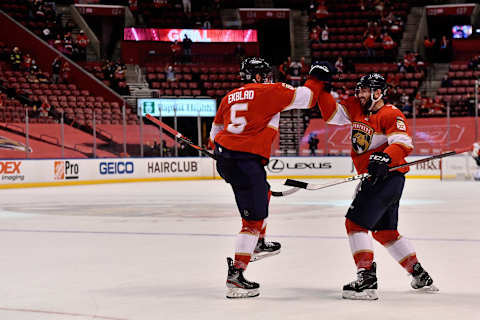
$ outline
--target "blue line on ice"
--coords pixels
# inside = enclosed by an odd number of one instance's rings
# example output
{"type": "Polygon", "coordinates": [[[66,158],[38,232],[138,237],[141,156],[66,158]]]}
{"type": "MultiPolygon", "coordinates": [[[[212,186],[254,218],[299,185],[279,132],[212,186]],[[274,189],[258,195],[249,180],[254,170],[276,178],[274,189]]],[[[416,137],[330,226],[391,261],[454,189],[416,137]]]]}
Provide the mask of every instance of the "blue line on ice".
{"type": "MultiPolygon", "coordinates": [[[[73,230],[62,230],[18,229],[0,229],[0,232],[25,233],[36,233],[71,234],[107,235],[145,236],[173,236],[202,237],[235,237],[236,234],[199,233],[158,232],[139,232],[117,231],[95,231],[73,230]]],[[[277,238],[308,239],[337,240],[345,240],[346,236],[333,236],[311,235],[275,235],[273,234],[268,237],[277,238]]],[[[480,243],[480,239],[454,238],[434,238],[412,237],[408,237],[409,239],[417,241],[433,241],[456,242],[467,242],[480,243]]]]}

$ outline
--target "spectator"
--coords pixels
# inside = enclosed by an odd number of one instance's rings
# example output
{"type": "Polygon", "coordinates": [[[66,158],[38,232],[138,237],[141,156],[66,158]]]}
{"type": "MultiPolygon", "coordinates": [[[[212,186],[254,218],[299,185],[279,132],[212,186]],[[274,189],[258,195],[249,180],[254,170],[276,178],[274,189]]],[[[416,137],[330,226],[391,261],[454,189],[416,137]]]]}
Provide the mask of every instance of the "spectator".
{"type": "Polygon", "coordinates": [[[64,35],[63,44],[63,51],[67,56],[72,57],[73,53],[73,44],[72,37],[70,32],[68,32],[64,35]]]}
{"type": "Polygon", "coordinates": [[[413,110],[415,110],[415,111],[418,116],[419,108],[420,110],[422,103],[423,105],[424,99],[420,91],[418,91],[414,98],[412,106],[413,110]]]}
{"type": "Polygon", "coordinates": [[[80,60],[86,60],[86,56],[87,48],[89,44],[89,39],[87,35],[86,35],[82,29],[79,34],[76,38],[75,45],[77,49],[77,59],[80,60]]]}
{"type": "Polygon", "coordinates": [[[123,95],[130,95],[130,91],[128,86],[127,85],[125,81],[122,81],[118,83],[118,85],[117,90],[116,90],[118,94],[123,95]]]}
{"type": "Polygon", "coordinates": [[[467,107],[468,115],[471,116],[475,116],[475,96],[470,93],[467,93],[466,97],[464,98],[466,109],[467,107]]]}
{"type": "Polygon", "coordinates": [[[63,42],[60,35],[58,34],[57,34],[55,39],[53,43],[53,47],[57,50],[63,53],[64,51],[63,42]]]}
{"type": "Polygon", "coordinates": [[[50,109],[51,111],[51,106],[45,98],[41,98],[41,104],[39,112],[41,117],[48,117],[49,115],[50,109]]]}
{"type": "Polygon", "coordinates": [[[376,0],[374,3],[375,10],[377,11],[380,16],[382,16],[385,6],[384,2],[381,0],[376,0]]]}
{"type": "Polygon", "coordinates": [[[361,11],[365,11],[365,2],[364,0],[360,0],[359,2],[359,6],[361,11]]]}
{"type": "Polygon", "coordinates": [[[191,13],[191,0],[182,0],[183,8],[184,12],[187,17],[190,17],[191,13]]]}
{"type": "Polygon", "coordinates": [[[189,35],[185,34],[184,37],[183,41],[182,41],[184,53],[184,62],[186,63],[188,62],[189,64],[192,60],[192,53],[191,49],[192,45],[192,40],[187,36],[189,35]]]}
{"type": "Polygon", "coordinates": [[[69,83],[70,75],[70,71],[71,71],[69,63],[66,61],[65,60],[62,66],[61,73],[61,79],[63,83],[69,83]]]}
{"type": "Polygon", "coordinates": [[[35,18],[40,21],[46,20],[45,19],[45,14],[44,9],[43,0],[34,0],[34,3],[33,3],[35,18]]]}
{"type": "Polygon", "coordinates": [[[10,55],[10,60],[12,64],[13,69],[16,70],[20,70],[22,61],[22,54],[19,48],[15,46],[10,55]]]}
{"type": "Polygon", "coordinates": [[[175,73],[173,68],[170,64],[165,70],[166,74],[166,80],[170,82],[172,82],[176,81],[175,73]]]}
{"type": "Polygon", "coordinates": [[[115,67],[114,76],[113,78],[114,82],[114,87],[117,87],[119,82],[121,82],[125,80],[126,76],[126,66],[119,63],[117,63],[115,67]]]}
{"type": "Polygon", "coordinates": [[[448,62],[450,58],[449,55],[450,46],[450,42],[447,38],[446,36],[442,36],[442,38],[439,45],[439,53],[440,61],[444,62],[448,62]]]}
{"type": "Polygon", "coordinates": [[[387,78],[387,82],[390,87],[394,88],[398,87],[399,83],[399,80],[398,73],[389,73],[387,78]]]}
{"type": "Polygon", "coordinates": [[[442,116],[445,115],[445,105],[441,102],[441,98],[438,96],[436,96],[430,108],[430,114],[434,115],[438,115],[442,116]]]}
{"type": "Polygon", "coordinates": [[[325,1],[321,0],[320,0],[315,13],[315,16],[319,24],[322,24],[328,17],[329,13],[325,4],[325,1]]]}
{"type": "Polygon", "coordinates": [[[480,55],[476,55],[470,60],[468,64],[468,68],[472,70],[477,70],[480,63],[480,55]]]}
{"type": "Polygon", "coordinates": [[[403,73],[407,72],[406,68],[404,64],[404,60],[400,59],[399,59],[397,63],[398,71],[401,73],[403,73]]]}
{"type": "Polygon", "coordinates": [[[302,83],[302,85],[304,80],[305,82],[308,76],[310,66],[306,64],[305,57],[301,57],[300,61],[301,67],[302,65],[301,69],[302,83]]]}
{"type": "Polygon", "coordinates": [[[452,82],[450,78],[449,80],[448,74],[445,74],[441,82],[441,87],[443,88],[447,88],[452,87],[452,82]]]}
{"type": "Polygon", "coordinates": [[[290,64],[289,69],[288,76],[287,78],[291,81],[289,81],[292,86],[296,87],[301,85],[301,79],[302,81],[301,74],[302,66],[300,62],[296,61],[292,61],[290,64]]]}
{"type": "Polygon", "coordinates": [[[49,77],[48,79],[48,74],[41,72],[41,70],[38,70],[35,74],[35,75],[39,82],[44,83],[49,83],[50,81],[49,77]]]}
{"type": "Polygon", "coordinates": [[[178,44],[178,40],[175,40],[170,46],[172,63],[176,65],[179,61],[180,53],[181,48],[179,42],[178,44]]]}
{"type": "Polygon", "coordinates": [[[29,116],[33,118],[38,118],[40,114],[41,110],[42,102],[38,97],[39,96],[34,96],[30,99],[32,99],[30,103],[32,107],[32,113],[29,113],[29,116]]]}
{"type": "Polygon", "coordinates": [[[316,151],[319,141],[316,134],[314,133],[310,135],[309,138],[308,142],[311,155],[314,156],[316,155],[316,151]]]}
{"type": "Polygon", "coordinates": [[[289,66],[287,61],[284,61],[279,67],[279,73],[280,81],[282,82],[286,82],[288,74],[289,66]]]}
{"type": "Polygon", "coordinates": [[[38,83],[39,81],[39,80],[36,76],[36,74],[32,71],[34,70],[30,71],[26,76],[26,79],[28,83],[38,83]]]}
{"type": "Polygon", "coordinates": [[[429,37],[425,36],[424,39],[424,44],[425,52],[427,59],[427,60],[431,60],[433,52],[433,49],[435,45],[435,39],[430,39],[429,37]]]}
{"type": "Polygon", "coordinates": [[[342,73],[344,72],[344,68],[343,59],[340,55],[335,63],[335,67],[338,73],[342,73]]]}
{"type": "Polygon", "coordinates": [[[407,72],[411,73],[416,71],[416,59],[415,54],[414,54],[410,51],[406,51],[405,56],[404,54],[403,64],[407,72]]]}
{"type": "Polygon", "coordinates": [[[387,61],[394,61],[396,54],[396,50],[395,50],[397,45],[393,40],[388,33],[384,33],[382,40],[383,50],[384,48],[384,54],[387,61]]]}
{"type": "Polygon", "coordinates": [[[59,57],[58,55],[54,60],[52,64],[52,82],[56,84],[57,83],[59,82],[59,77],[62,64],[60,55],[59,57]]]}
{"type": "Polygon", "coordinates": [[[375,57],[375,37],[371,32],[364,41],[363,44],[367,51],[367,56],[368,58],[372,58],[375,57]]]}
{"type": "Polygon", "coordinates": [[[315,44],[319,44],[320,42],[320,36],[319,29],[318,27],[314,27],[310,33],[309,36],[310,44],[310,48],[315,42],[315,44]]]}
{"type": "Polygon", "coordinates": [[[30,72],[32,64],[32,59],[30,55],[30,54],[26,53],[23,59],[22,67],[24,71],[30,72]]]}
{"type": "Polygon", "coordinates": [[[321,35],[321,39],[323,43],[328,42],[329,38],[329,36],[328,27],[325,25],[322,31],[321,35]]]}
{"type": "Polygon", "coordinates": [[[399,100],[402,107],[402,112],[408,117],[412,116],[412,106],[410,102],[410,97],[404,92],[403,92],[399,100]]]}
{"type": "Polygon", "coordinates": [[[432,113],[433,100],[431,97],[427,97],[423,96],[421,105],[420,106],[419,114],[424,116],[428,115],[432,113]]]}

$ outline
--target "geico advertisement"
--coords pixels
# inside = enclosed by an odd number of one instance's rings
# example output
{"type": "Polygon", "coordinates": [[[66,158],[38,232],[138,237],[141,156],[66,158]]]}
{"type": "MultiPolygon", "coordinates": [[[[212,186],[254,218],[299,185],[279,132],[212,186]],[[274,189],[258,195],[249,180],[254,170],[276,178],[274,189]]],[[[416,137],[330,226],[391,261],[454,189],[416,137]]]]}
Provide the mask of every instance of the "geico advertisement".
{"type": "Polygon", "coordinates": [[[351,159],[347,157],[285,157],[279,158],[275,157],[271,158],[266,168],[269,175],[289,176],[302,175],[322,176],[351,175],[353,172],[351,159]]]}
{"type": "Polygon", "coordinates": [[[101,176],[127,176],[135,174],[135,165],[133,161],[125,160],[106,160],[104,161],[100,161],[98,167],[98,171],[101,176]]]}

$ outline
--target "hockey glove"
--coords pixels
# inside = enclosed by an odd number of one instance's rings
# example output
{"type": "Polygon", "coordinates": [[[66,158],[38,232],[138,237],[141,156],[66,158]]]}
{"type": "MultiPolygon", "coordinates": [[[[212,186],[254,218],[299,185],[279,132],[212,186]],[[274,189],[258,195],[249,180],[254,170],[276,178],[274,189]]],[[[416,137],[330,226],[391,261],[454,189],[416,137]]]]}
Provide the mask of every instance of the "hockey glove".
{"type": "Polygon", "coordinates": [[[385,153],[381,152],[375,152],[370,156],[369,161],[368,168],[368,172],[371,176],[369,181],[372,186],[382,181],[387,177],[389,170],[389,164],[391,163],[391,159],[389,155],[385,153]]]}

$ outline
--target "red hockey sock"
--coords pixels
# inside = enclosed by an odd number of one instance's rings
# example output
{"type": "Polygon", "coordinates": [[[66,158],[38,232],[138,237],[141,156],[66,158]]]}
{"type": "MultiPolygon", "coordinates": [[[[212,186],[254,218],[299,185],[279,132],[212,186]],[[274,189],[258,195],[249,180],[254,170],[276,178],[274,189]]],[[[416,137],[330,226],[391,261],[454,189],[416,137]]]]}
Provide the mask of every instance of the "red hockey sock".
{"type": "Polygon", "coordinates": [[[413,265],[418,262],[414,248],[412,244],[405,238],[400,235],[397,230],[380,230],[373,233],[373,237],[379,242],[383,245],[396,261],[398,261],[401,266],[407,270],[407,272],[412,273],[413,269],[413,265]]]}
{"type": "Polygon", "coordinates": [[[356,224],[352,221],[347,218],[345,224],[348,236],[350,246],[353,257],[356,265],[359,270],[361,268],[370,269],[371,265],[372,265],[374,256],[372,240],[368,234],[368,230],[356,224]]]}
{"type": "Polygon", "coordinates": [[[418,264],[418,260],[415,253],[413,253],[413,254],[407,257],[400,261],[399,262],[401,266],[411,274],[413,271],[413,267],[417,262],[418,264]]]}
{"type": "Polygon", "coordinates": [[[258,241],[259,235],[263,225],[263,220],[257,221],[251,221],[242,219],[242,228],[240,232],[237,236],[235,252],[235,259],[234,266],[237,268],[246,269],[249,262],[250,262],[250,258],[254,251],[256,245],[258,241]]]}

